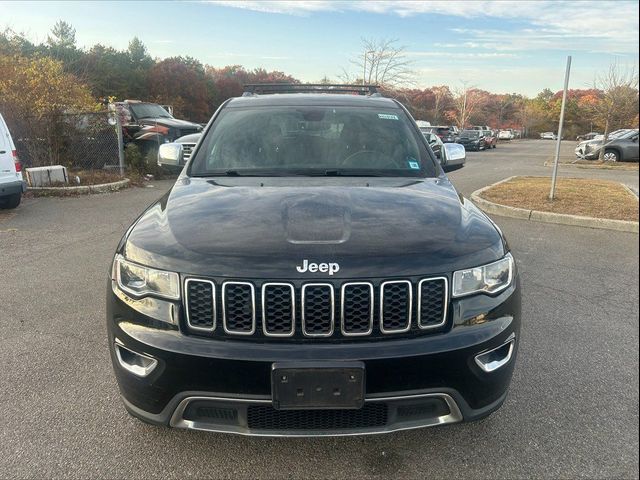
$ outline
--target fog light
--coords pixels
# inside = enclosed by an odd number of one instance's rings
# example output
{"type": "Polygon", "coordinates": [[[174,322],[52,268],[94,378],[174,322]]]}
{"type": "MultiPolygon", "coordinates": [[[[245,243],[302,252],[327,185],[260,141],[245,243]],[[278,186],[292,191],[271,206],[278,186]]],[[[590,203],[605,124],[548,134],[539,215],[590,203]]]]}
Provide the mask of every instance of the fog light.
{"type": "Polygon", "coordinates": [[[121,367],[134,375],[141,377],[146,377],[155,369],[159,362],[154,358],[146,355],[140,354],[126,347],[117,339],[115,340],[114,347],[116,357],[121,367]]]}
{"type": "Polygon", "coordinates": [[[491,350],[482,353],[476,356],[475,359],[476,364],[485,372],[490,373],[500,368],[508,363],[512,357],[515,344],[515,334],[512,334],[505,343],[491,350]]]}

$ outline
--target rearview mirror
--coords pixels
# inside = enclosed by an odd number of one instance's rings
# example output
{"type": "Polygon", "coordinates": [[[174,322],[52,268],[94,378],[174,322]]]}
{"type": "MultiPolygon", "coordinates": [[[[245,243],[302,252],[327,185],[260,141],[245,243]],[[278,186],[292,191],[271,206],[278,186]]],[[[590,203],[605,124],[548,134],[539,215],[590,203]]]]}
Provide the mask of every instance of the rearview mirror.
{"type": "Polygon", "coordinates": [[[158,165],[163,166],[181,166],[183,163],[183,148],[182,144],[178,143],[166,143],[159,146],[158,155],[158,165]]]}

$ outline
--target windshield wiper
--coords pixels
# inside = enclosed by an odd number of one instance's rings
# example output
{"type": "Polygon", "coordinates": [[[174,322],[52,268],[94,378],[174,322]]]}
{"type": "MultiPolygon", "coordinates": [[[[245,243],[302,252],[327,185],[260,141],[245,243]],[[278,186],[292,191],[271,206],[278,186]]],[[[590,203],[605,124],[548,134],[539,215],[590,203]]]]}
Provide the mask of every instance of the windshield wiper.
{"type": "Polygon", "coordinates": [[[324,176],[337,176],[360,177],[373,177],[394,176],[398,176],[393,174],[385,175],[384,173],[377,171],[357,169],[332,169],[324,171],[324,176]]]}
{"type": "Polygon", "coordinates": [[[219,170],[204,172],[200,174],[196,173],[192,174],[193,177],[213,177],[217,176],[240,177],[316,177],[321,176],[368,177],[392,177],[405,176],[409,177],[414,175],[403,175],[407,173],[415,173],[419,171],[407,172],[402,170],[396,171],[387,171],[356,169],[309,169],[311,170],[303,169],[281,170],[283,171],[264,169],[230,169],[226,170],[219,170]]]}

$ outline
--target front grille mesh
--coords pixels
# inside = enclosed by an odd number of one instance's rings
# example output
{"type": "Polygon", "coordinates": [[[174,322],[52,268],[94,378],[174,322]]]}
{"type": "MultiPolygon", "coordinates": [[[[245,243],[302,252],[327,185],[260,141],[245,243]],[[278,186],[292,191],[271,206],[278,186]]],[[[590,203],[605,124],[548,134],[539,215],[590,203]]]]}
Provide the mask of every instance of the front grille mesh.
{"type": "Polygon", "coordinates": [[[342,324],[344,333],[348,335],[363,335],[367,334],[371,331],[373,324],[373,313],[372,309],[373,295],[371,284],[352,283],[343,286],[342,295],[342,324]]]}
{"type": "Polygon", "coordinates": [[[187,302],[189,306],[188,311],[188,322],[191,327],[197,329],[213,329],[215,325],[215,300],[213,283],[208,281],[195,281],[191,280],[186,282],[186,294],[187,302]]]}
{"type": "Polygon", "coordinates": [[[263,321],[264,333],[267,335],[288,335],[293,333],[293,324],[295,320],[293,289],[289,284],[266,284],[263,288],[263,321]]]}
{"type": "Polygon", "coordinates": [[[185,162],[189,160],[192,154],[195,144],[188,143],[184,143],[182,144],[183,152],[183,158],[185,162]]]}
{"type": "Polygon", "coordinates": [[[375,285],[369,282],[348,282],[341,285],[325,283],[309,283],[267,282],[261,285],[248,282],[232,281],[215,282],[211,280],[188,278],[185,283],[186,328],[196,334],[226,335],[234,337],[244,335],[264,337],[326,337],[331,338],[369,336],[389,336],[409,332],[417,333],[421,330],[439,329],[446,324],[448,305],[448,282],[444,276],[412,282],[407,280],[386,281],[375,285]]]}
{"type": "Polygon", "coordinates": [[[446,303],[446,284],[444,279],[438,279],[434,280],[420,282],[420,327],[436,327],[444,321],[443,314],[446,303]]]}
{"type": "Polygon", "coordinates": [[[312,336],[326,336],[331,334],[333,330],[334,308],[333,287],[330,285],[307,285],[302,288],[304,288],[302,312],[304,324],[304,334],[312,336]]]}
{"type": "Polygon", "coordinates": [[[247,413],[248,428],[256,430],[295,430],[308,430],[312,431],[333,430],[379,427],[386,425],[388,420],[388,406],[383,403],[370,403],[365,405],[360,409],[348,410],[344,409],[330,410],[277,410],[270,406],[249,406],[247,413]]]}
{"type": "Polygon", "coordinates": [[[234,283],[230,282],[224,284],[223,299],[224,305],[223,312],[225,325],[225,329],[230,333],[249,334],[253,333],[255,326],[255,302],[253,289],[251,285],[246,283],[234,283]]]}
{"type": "Polygon", "coordinates": [[[406,300],[411,298],[411,284],[407,282],[390,282],[385,284],[381,287],[382,291],[381,303],[382,327],[384,331],[392,332],[393,331],[404,331],[409,328],[411,317],[411,302],[406,300]]]}

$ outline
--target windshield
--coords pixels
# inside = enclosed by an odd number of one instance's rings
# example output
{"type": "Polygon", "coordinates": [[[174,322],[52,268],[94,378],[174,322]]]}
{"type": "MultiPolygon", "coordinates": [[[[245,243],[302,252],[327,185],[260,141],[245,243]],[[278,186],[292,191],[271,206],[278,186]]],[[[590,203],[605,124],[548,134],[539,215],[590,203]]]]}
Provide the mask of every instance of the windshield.
{"type": "Polygon", "coordinates": [[[636,130],[626,130],[616,135],[615,138],[622,138],[624,139],[632,137],[638,133],[638,131],[636,130]]]}
{"type": "Polygon", "coordinates": [[[479,136],[480,132],[477,130],[464,130],[461,134],[462,137],[475,137],[479,136]]]}
{"type": "Polygon", "coordinates": [[[188,173],[194,176],[239,175],[269,176],[306,175],[390,176],[416,177],[436,176],[436,166],[425,145],[403,111],[398,109],[383,110],[366,107],[299,106],[284,107],[230,108],[223,110],[208,133],[192,162],[188,173]]]}
{"type": "Polygon", "coordinates": [[[149,104],[142,103],[138,104],[129,104],[128,107],[135,117],[139,119],[148,118],[172,118],[172,116],[163,108],[159,105],[155,104],[149,104]]]}

